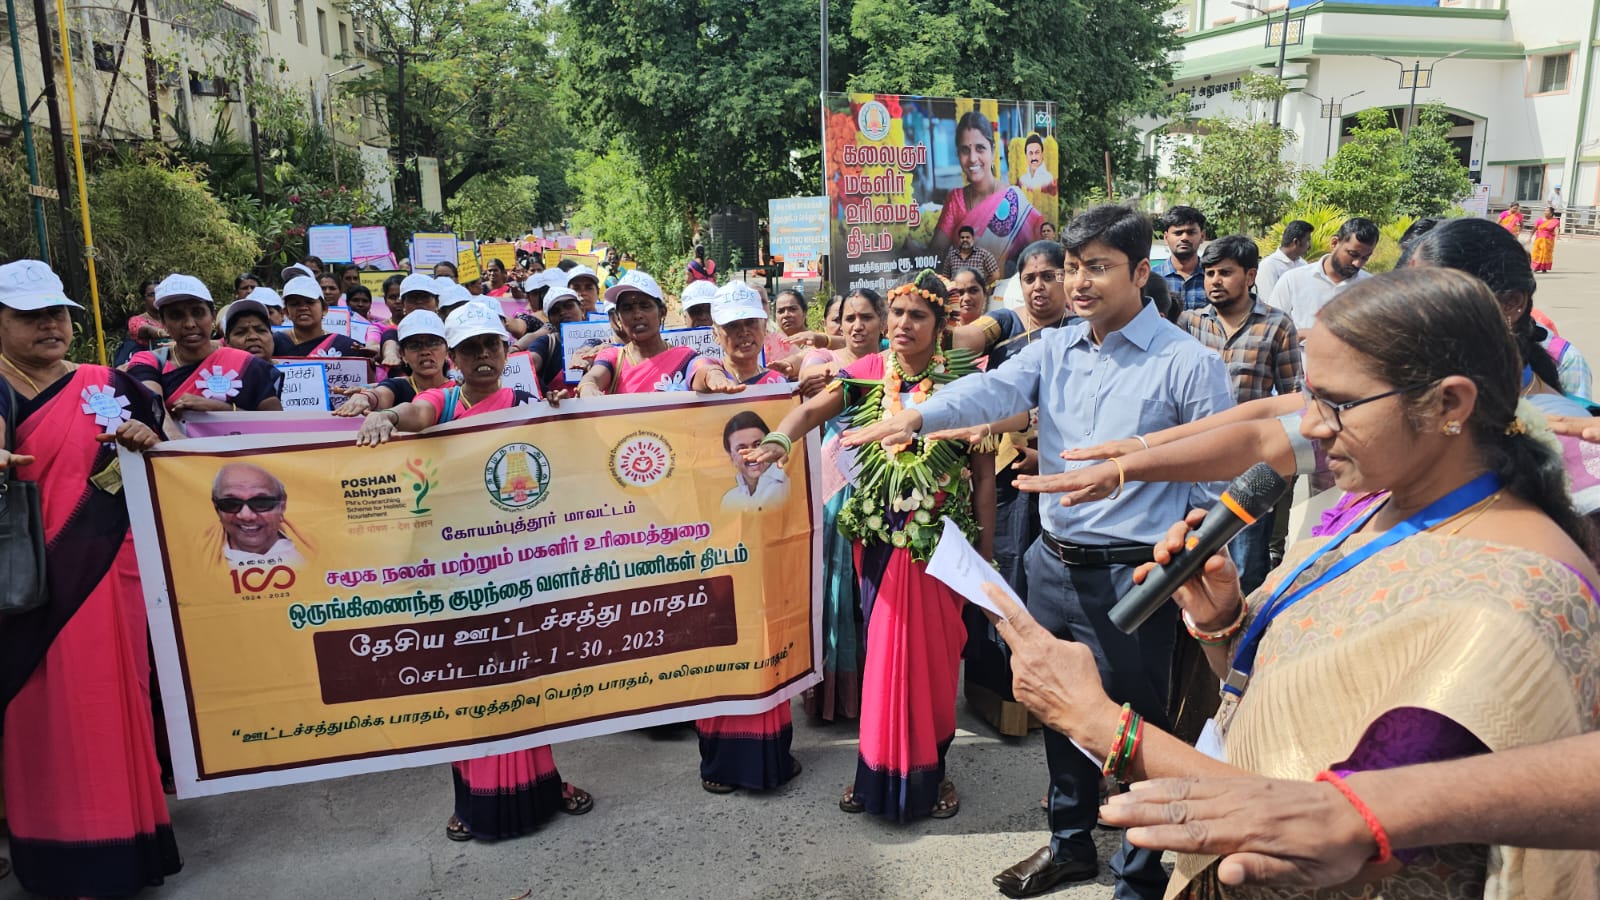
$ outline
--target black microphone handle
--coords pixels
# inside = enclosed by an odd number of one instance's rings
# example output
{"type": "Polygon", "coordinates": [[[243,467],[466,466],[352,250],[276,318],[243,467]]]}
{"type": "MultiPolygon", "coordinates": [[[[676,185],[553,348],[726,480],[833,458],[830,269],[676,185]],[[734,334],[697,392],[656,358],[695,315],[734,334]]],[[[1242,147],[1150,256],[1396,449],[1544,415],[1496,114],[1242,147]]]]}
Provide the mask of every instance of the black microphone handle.
{"type": "Polygon", "coordinates": [[[1124,633],[1132,634],[1166,602],[1179,587],[1199,572],[1206,562],[1249,524],[1223,503],[1218,503],[1207,514],[1200,525],[1190,536],[1192,545],[1176,554],[1169,563],[1151,570],[1142,583],[1136,585],[1114,605],[1109,614],[1111,622],[1124,633]]]}

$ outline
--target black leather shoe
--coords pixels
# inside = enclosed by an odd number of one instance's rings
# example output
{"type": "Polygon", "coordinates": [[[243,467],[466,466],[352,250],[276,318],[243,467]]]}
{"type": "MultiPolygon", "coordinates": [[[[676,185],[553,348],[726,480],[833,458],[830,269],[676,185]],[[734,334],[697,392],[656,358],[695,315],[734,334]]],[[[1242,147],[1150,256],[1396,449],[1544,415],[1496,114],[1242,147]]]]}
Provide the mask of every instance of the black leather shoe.
{"type": "Polygon", "coordinates": [[[1026,898],[1041,895],[1064,883],[1091,880],[1099,874],[1097,861],[1055,861],[1049,845],[996,876],[992,881],[1002,893],[1011,898],[1026,898]]]}

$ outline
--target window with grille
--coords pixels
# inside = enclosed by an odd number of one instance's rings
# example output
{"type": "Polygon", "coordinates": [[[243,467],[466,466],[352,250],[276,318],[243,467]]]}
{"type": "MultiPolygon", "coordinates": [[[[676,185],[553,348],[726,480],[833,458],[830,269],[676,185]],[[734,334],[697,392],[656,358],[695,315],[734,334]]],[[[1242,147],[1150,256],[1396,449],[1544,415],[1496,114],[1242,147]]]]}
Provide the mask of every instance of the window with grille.
{"type": "Polygon", "coordinates": [[[317,9],[317,25],[320,51],[325,56],[329,56],[329,47],[326,16],[326,12],[321,9],[317,9]]]}
{"type": "Polygon", "coordinates": [[[1568,90],[1571,53],[1541,57],[1538,93],[1548,93],[1568,90]]]}
{"type": "Polygon", "coordinates": [[[1541,165],[1526,165],[1517,167],[1517,188],[1516,199],[1521,200],[1529,200],[1537,202],[1543,197],[1543,186],[1545,167],[1541,165]]]}

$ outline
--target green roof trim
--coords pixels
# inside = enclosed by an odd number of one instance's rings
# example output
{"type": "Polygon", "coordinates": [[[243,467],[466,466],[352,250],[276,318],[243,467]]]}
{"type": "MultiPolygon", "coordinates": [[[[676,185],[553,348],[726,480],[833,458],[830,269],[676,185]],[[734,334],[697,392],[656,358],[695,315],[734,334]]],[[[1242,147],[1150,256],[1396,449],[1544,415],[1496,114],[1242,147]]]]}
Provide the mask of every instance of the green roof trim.
{"type": "Polygon", "coordinates": [[[1533,57],[1574,52],[1579,48],[1579,42],[1571,42],[1562,44],[1526,50],[1524,54],[1528,57],[1533,57]]]}
{"type": "Polygon", "coordinates": [[[1498,160],[1491,160],[1486,162],[1485,165],[1490,166],[1508,166],[1543,165],[1560,164],[1564,162],[1563,158],[1559,157],[1548,157],[1550,158],[1538,159],[1498,160]]]}
{"type": "Polygon", "coordinates": [[[1366,56],[1378,55],[1424,57],[1443,56],[1459,50],[1467,51],[1456,58],[1501,60],[1522,60],[1526,54],[1522,43],[1513,41],[1438,39],[1380,36],[1318,34],[1312,37],[1312,51],[1318,55],[1343,55],[1366,56]]]}

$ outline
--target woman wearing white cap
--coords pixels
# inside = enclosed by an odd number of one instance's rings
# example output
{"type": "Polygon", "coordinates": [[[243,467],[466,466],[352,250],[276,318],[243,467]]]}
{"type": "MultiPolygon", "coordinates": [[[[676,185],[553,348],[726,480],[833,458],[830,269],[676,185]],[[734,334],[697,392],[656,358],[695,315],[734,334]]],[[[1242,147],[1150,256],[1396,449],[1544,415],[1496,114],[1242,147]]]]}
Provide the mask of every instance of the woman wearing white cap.
{"type": "Polygon", "coordinates": [[[351,393],[345,403],[334,410],[334,416],[351,417],[412,402],[422,392],[454,386],[455,382],[448,376],[446,354],[446,327],[444,321],[431,311],[419,310],[407,316],[398,329],[398,338],[403,358],[409,374],[394,374],[370,388],[363,388],[351,393]]]}
{"type": "Polygon", "coordinates": [[[714,333],[723,351],[722,368],[730,377],[744,385],[783,383],[789,380],[782,373],[762,365],[763,340],[765,336],[768,318],[764,303],[756,291],[740,281],[732,281],[719,288],[711,305],[714,333]]]}
{"type": "MultiPolygon", "coordinates": [[[[600,285],[598,277],[594,271],[588,267],[580,264],[572,267],[567,273],[566,285],[578,295],[586,315],[595,313],[600,296],[600,285]]],[[[617,289],[613,287],[607,291],[609,301],[611,291],[617,289]]]]}
{"type": "Polygon", "coordinates": [[[717,288],[714,282],[706,281],[693,281],[685,287],[680,297],[680,302],[689,327],[707,327],[712,326],[711,304],[717,294],[717,288]]]}
{"type": "Polygon", "coordinates": [[[543,389],[548,396],[567,391],[570,387],[565,379],[565,363],[559,326],[566,322],[580,322],[584,320],[581,302],[575,293],[565,286],[551,288],[546,301],[545,314],[549,317],[550,327],[526,335],[517,341],[517,348],[529,351],[531,364],[543,389]]]}
{"type": "Polygon", "coordinates": [[[415,311],[424,310],[437,314],[439,310],[439,284],[434,278],[423,274],[413,273],[405,276],[399,283],[399,301],[394,310],[396,324],[384,330],[381,337],[381,365],[394,367],[402,365],[397,326],[406,316],[415,311]]]}
{"type": "Polygon", "coordinates": [[[0,266],[0,413],[15,428],[0,430],[0,466],[37,484],[42,502],[48,599],[41,609],[0,618],[0,709],[5,710],[0,745],[12,860],[21,887],[32,894],[75,897],[132,895],[182,868],[160,782],[152,725],[144,605],[115,445],[141,451],[158,443],[162,417],[157,400],[130,375],[106,367],[68,362],[74,303],[65,296],[60,280],[42,261],[24,260],[0,266]]]}
{"type": "MultiPolygon", "coordinates": [[[[456,811],[446,825],[446,836],[454,841],[511,839],[535,829],[557,811],[578,816],[593,809],[594,799],[583,790],[562,781],[548,746],[453,763],[456,811]]],[[[530,403],[535,398],[522,390],[502,387],[500,381],[506,362],[508,335],[493,311],[477,303],[468,303],[452,312],[444,324],[453,364],[461,374],[462,383],[421,391],[413,401],[367,414],[356,440],[357,446],[376,446],[390,440],[396,430],[415,432],[462,418],[530,403]]]]}
{"type": "Polygon", "coordinates": [[[618,393],[642,393],[668,391],[688,391],[729,393],[743,390],[743,386],[728,376],[714,361],[703,359],[692,348],[668,345],[660,335],[666,308],[662,293],[654,278],[640,270],[633,270],[607,291],[607,300],[616,304],[614,323],[628,338],[626,345],[602,348],[578,387],[578,396],[589,397],[618,393]]]}
{"type": "Polygon", "coordinates": [[[278,332],[275,337],[275,355],[284,358],[332,357],[364,355],[362,344],[344,335],[329,334],[322,325],[328,306],[323,290],[315,279],[300,276],[290,280],[284,287],[283,294],[286,316],[293,329],[289,332],[278,332]]]}
{"type": "MultiPolygon", "coordinates": [[[[251,296],[226,306],[219,317],[223,341],[227,346],[244,351],[270,364],[272,360],[273,338],[268,307],[251,296]]],[[[257,287],[256,291],[271,291],[257,287]]]]}
{"type": "MultiPolygon", "coordinates": [[[[211,337],[216,325],[211,296],[205,285],[193,276],[172,273],[157,286],[155,304],[163,326],[174,340],[170,347],[136,353],[126,366],[126,371],[162,398],[168,411],[179,417],[187,410],[208,411],[242,410],[251,411],[281,411],[278,395],[282,376],[269,364],[243,350],[215,343],[211,337]]],[[[166,434],[175,438],[184,436],[175,422],[169,421],[166,434]]]]}

